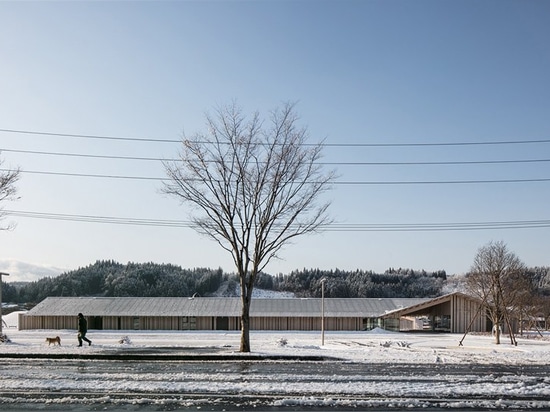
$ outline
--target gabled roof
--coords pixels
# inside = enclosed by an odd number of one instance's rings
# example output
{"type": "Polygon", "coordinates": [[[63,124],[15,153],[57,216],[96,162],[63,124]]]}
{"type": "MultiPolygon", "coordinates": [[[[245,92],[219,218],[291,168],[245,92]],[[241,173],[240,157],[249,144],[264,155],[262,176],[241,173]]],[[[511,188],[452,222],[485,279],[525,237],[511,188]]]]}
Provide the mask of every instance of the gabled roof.
{"type": "Polygon", "coordinates": [[[416,304],[411,305],[407,307],[397,309],[393,311],[387,312],[383,317],[389,318],[393,318],[410,315],[411,316],[415,316],[423,313],[427,309],[439,304],[450,302],[453,297],[457,297],[459,298],[477,302],[481,304],[482,302],[478,299],[470,296],[463,293],[458,292],[454,292],[449,294],[434,298],[425,300],[416,304]]]}
{"type": "MultiPolygon", "coordinates": [[[[177,316],[241,316],[241,298],[205,297],[197,297],[193,298],[183,297],[48,297],[27,313],[27,316],[75,316],[80,312],[87,316],[149,316],[154,317],[177,316]]],[[[420,304],[430,300],[426,298],[324,298],[324,312],[326,317],[379,317],[389,312],[420,304]]],[[[321,311],[321,298],[309,298],[305,299],[295,298],[274,299],[268,298],[253,298],[250,313],[251,317],[304,317],[317,316],[321,311]]]]}

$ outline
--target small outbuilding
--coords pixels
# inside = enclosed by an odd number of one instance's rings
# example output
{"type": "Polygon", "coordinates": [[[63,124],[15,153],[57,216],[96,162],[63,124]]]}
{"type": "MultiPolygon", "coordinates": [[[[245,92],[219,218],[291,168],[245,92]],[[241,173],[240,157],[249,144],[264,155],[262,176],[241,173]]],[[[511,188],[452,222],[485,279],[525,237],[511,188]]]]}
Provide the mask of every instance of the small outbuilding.
{"type": "MultiPolygon", "coordinates": [[[[288,298],[282,299],[254,298],[250,309],[251,330],[279,330],[312,331],[321,329],[321,319],[324,318],[324,328],[328,331],[354,331],[369,330],[377,327],[393,330],[425,330],[427,325],[435,325],[426,329],[452,332],[463,332],[469,324],[468,320],[478,311],[479,303],[463,294],[451,294],[436,299],[424,298],[288,298]]],[[[19,318],[19,329],[76,329],[76,315],[81,312],[87,317],[89,329],[124,330],[240,330],[241,298],[204,297],[49,297],[19,318]]],[[[475,331],[486,330],[486,324],[482,320],[475,322],[475,331]]]]}
{"type": "Polygon", "coordinates": [[[477,299],[461,293],[453,293],[398,309],[382,316],[387,327],[404,331],[425,330],[455,333],[463,333],[467,331],[480,332],[485,332],[490,330],[490,326],[486,313],[486,307],[477,299]]]}

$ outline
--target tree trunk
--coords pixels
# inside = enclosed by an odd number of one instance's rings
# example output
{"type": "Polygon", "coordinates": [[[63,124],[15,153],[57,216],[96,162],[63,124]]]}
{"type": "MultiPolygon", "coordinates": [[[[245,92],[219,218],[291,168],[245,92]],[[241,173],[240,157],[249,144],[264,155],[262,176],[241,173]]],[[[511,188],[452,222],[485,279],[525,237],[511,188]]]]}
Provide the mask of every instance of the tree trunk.
{"type": "Polygon", "coordinates": [[[499,319],[498,317],[493,319],[493,330],[495,338],[495,344],[500,344],[500,337],[501,333],[499,319]]]}
{"type": "Polygon", "coordinates": [[[507,313],[505,315],[506,324],[509,332],[510,341],[511,339],[511,344],[517,346],[517,341],[514,334],[514,330],[512,328],[512,324],[510,321],[510,319],[507,313]]]}
{"type": "Polygon", "coordinates": [[[240,352],[251,352],[250,341],[250,332],[249,334],[250,328],[250,300],[245,295],[242,299],[241,329],[241,333],[240,352]]]}

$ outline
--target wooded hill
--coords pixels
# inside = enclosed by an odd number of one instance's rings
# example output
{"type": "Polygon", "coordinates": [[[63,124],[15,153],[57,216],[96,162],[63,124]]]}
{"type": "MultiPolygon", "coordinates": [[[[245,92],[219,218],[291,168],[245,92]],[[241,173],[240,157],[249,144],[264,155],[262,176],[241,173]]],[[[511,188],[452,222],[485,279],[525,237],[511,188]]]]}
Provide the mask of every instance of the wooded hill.
{"type": "MultiPolygon", "coordinates": [[[[175,265],[150,263],[133,263],[123,264],[109,260],[96,262],[86,267],[67,272],[55,277],[49,277],[17,286],[3,283],[2,294],[4,302],[24,303],[37,303],[49,296],[194,296],[238,296],[238,280],[235,274],[224,273],[222,269],[199,268],[185,269],[175,265]]],[[[325,278],[325,297],[363,298],[368,297],[435,297],[452,290],[456,290],[457,286],[448,281],[445,271],[427,272],[423,270],[399,269],[390,268],[383,274],[360,270],[350,271],[310,269],[297,270],[285,275],[281,274],[276,275],[260,274],[255,285],[260,289],[284,292],[291,292],[298,297],[321,297],[321,279],[325,278]]],[[[530,268],[530,275],[537,288],[545,294],[550,294],[550,268],[530,268]]]]}

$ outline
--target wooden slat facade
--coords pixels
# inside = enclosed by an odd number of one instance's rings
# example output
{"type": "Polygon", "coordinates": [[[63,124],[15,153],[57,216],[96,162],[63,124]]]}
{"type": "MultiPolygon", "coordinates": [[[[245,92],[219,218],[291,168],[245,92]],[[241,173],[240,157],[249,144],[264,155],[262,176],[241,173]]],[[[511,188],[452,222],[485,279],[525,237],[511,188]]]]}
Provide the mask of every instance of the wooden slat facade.
{"type": "MultiPolygon", "coordinates": [[[[19,316],[19,329],[77,329],[76,313],[81,312],[87,317],[89,329],[121,330],[240,330],[240,299],[236,298],[48,298],[28,312],[19,316]]],[[[417,318],[425,315],[431,319],[431,329],[462,334],[471,324],[471,331],[486,331],[487,319],[478,301],[460,293],[456,293],[432,299],[325,299],[325,315],[324,326],[326,331],[358,331],[381,327],[391,330],[414,330],[422,327],[417,318]]],[[[253,299],[250,323],[251,330],[280,330],[317,331],[321,329],[321,299],[258,299],[253,299]]]]}
{"type": "Polygon", "coordinates": [[[480,332],[487,332],[488,322],[486,314],[486,309],[479,300],[470,297],[461,293],[453,293],[432,300],[395,311],[384,316],[385,323],[388,329],[407,331],[412,331],[420,329],[425,330],[440,331],[454,333],[464,333],[466,330],[480,332]],[[422,325],[415,321],[419,317],[426,317],[430,321],[428,327],[422,325]]]}
{"type": "MultiPolygon", "coordinates": [[[[240,330],[240,317],[158,317],[146,316],[133,317],[104,316],[99,320],[93,316],[86,316],[89,324],[89,329],[120,330],[240,330]]],[[[286,330],[315,331],[321,329],[321,323],[320,316],[314,317],[251,317],[250,324],[252,330],[286,330]]],[[[19,330],[36,329],[75,329],[78,323],[75,316],[31,316],[19,315],[19,330]]],[[[354,318],[325,318],[325,331],[357,331],[364,330],[364,318],[356,317],[354,318]]]]}

